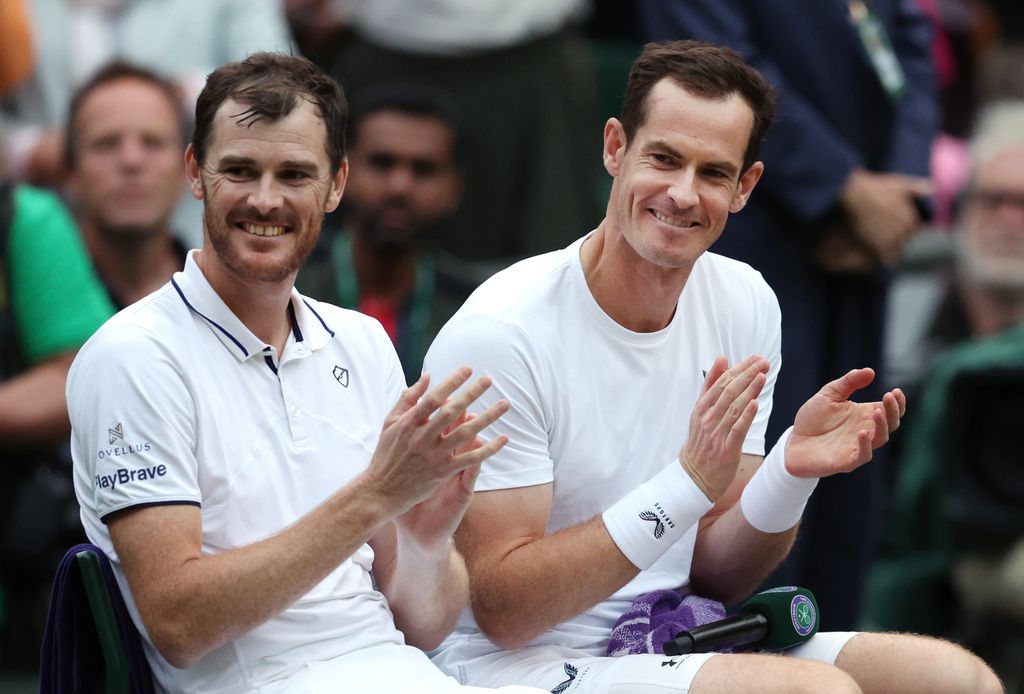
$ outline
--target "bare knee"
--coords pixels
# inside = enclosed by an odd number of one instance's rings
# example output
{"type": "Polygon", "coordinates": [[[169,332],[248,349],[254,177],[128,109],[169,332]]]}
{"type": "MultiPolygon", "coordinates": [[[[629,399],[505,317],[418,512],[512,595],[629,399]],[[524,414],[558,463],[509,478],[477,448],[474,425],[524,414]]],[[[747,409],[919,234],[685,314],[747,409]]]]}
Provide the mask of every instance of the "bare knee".
{"type": "Polygon", "coordinates": [[[973,687],[963,691],[968,692],[977,692],[980,694],[1005,694],[1005,689],[998,677],[988,665],[982,660],[976,656],[973,656],[974,664],[974,682],[973,687]]]}
{"type": "Polygon", "coordinates": [[[711,659],[697,672],[689,691],[693,694],[746,694],[754,691],[769,694],[820,694],[825,691],[831,694],[863,694],[862,690],[850,675],[834,666],[818,662],[776,655],[741,654],[717,656],[711,659]]]}
{"type": "Polygon", "coordinates": [[[966,650],[956,646],[961,652],[959,667],[955,668],[952,673],[947,673],[948,688],[942,690],[942,694],[1004,694],[1005,690],[999,678],[983,660],[966,650]]]}
{"type": "Polygon", "coordinates": [[[982,660],[962,647],[951,642],[919,635],[862,633],[849,641],[836,660],[836,665],[853,677],[866,694],[888,694],[892,692],[903,692],[907,694],[1003,694],[1004,690],[998,678],[982,660]]]}
{"type": "Polygon", "coordinates": [[[819,694],[823,692],[846,694],[862,694],[862,690],[851,676],[835,667],[829,667],[827,671],[818,677],[815,681],[807,682],[805,687],[798,690],[792,690],[794,694],[819,694]]]}

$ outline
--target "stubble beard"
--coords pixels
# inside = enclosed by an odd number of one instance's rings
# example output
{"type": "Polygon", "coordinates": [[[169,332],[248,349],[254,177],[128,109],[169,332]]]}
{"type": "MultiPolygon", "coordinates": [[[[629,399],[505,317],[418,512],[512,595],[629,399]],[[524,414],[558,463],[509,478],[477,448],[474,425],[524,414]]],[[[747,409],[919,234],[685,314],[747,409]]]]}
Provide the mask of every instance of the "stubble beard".
{"type": "Polygon", "coordinates": [[[296,274],[316,245],[325,214],[320,210],[307,220],[307,229],[303,235],[295,231],[287,232],[297,237],[292,251],[283,262],[276,264],[259,264],[247,262],[244,258],[237,245],[232,242],[232,235],[237,233],[226,220],[230,213],[225,217],[216,216],[205,204],[203,215],[205,231],[214,251],[225,266],[242,278],[253,281],[274,283],[282,281],[296,274]]]}
{"type": "Polygon", "coordinates": [[[975,283],[992,291],[1024,297],[1024,255],[1007,253],[1001,255],[988,249],[983,249],[967,229],[958,229],[956,233],[956,251],[961,270],[975,283]]]}

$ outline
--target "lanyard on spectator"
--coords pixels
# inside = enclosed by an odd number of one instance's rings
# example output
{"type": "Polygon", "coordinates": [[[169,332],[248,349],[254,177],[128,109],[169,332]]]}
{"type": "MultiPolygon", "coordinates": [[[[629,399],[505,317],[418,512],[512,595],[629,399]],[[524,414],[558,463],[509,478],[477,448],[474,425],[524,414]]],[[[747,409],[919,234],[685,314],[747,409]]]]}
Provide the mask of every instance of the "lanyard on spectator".
{"type": "Polygon", "coordinates": [[[847,0],[851,20],[857,30],[858,34],[878,78],[893,104],[901,98],[906,88],[906,78],[893,49],[891,42],[883,25],[876,15],[872,13],[865,0],[847,0]]]}

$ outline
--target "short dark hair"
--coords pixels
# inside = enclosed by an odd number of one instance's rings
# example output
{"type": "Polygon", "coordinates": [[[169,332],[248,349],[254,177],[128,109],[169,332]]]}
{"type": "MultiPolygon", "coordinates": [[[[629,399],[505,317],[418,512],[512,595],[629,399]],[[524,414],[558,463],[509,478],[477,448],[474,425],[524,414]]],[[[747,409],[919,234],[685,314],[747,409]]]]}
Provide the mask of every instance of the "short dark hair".
{"type": "Polygon", "coordinates": [[[394,112],[413,117],[436,120],[448,129],[452,136],[454,162],[460,161],[462,131],[458,111],[455,105],[437,92],[428,88],[403,84],[394,83],[374,86],[357,96],[353,101],[351,121],[348,133],[350,142],[354,143],[358,140],[359,129],[364,121],[371,116],[384,112],[394,112]]]}
{"type": "Polygon", "coordinates": [[[68,117],[65,126],[65,137],[63,154],[65,166],[69,170],[74,170],[78,164],[77,155],[78,140],[77,123],[83,103],[98,88],[120,80],[135,80],[148,84],[164,94],[173,109],[181,136],[182,148],[188,139],[188,128],[178,89],[173,82],[153,71],[123,60],[114,60],[106,64],[97,71],[82,85],[75,91],[70,101],[68,117]]]}
{"type": "Polygon", "coordinates": [[[195,125],[191,143],[196,160],[201,166],[204,162],[216,112],[225,101],[233,99],[248,107],[244,112],[234,115],[242,122],[250,123],[263,119],[275,121],[290,114],[301,98],[315,107],[326,128],[326,148],[332,175],[339,171],[345,156],[345,130],[348,117],[348,108],[344,93],[339,83],[306,58],[279,53],[257,52],[240,61],[225,64],[210,74],[196,104],[195,125]]]}
{"type": "Polygon", "coordinates": [[[635,134],[644,123],[647,111],[647,98],[654,85],[666,77],[687,91],[699,97],[711,99],[725,99],[736,93],[745,100],[753,112],[754,122],[744,156],[743,171],[757,160],[761,145],[772,123],[775,113],[775,90],[759,72],[745,62],[740,54],[733,49],[693,40],[646,44],[630,69],[620,118],[625,134],[627,147],[635,134]]]}

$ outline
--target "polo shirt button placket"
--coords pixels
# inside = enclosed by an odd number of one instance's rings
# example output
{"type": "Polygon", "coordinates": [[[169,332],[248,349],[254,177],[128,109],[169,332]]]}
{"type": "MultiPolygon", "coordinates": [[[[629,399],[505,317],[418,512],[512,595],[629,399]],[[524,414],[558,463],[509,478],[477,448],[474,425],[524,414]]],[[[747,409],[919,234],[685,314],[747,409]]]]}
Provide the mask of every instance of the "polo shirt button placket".
{"type": "Polygon", "coordinates": [[[285,403],[289,426],[294,443],[303,443],[308,441],[309,435],[306,423],[301,416],[302,410],[299,404],[301,401],[296,395],[293,388],[289,387],[287,376],[288,369],[283,366],[278,374],[278,378],[281,390],[281,395],[285,403]]]}

